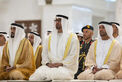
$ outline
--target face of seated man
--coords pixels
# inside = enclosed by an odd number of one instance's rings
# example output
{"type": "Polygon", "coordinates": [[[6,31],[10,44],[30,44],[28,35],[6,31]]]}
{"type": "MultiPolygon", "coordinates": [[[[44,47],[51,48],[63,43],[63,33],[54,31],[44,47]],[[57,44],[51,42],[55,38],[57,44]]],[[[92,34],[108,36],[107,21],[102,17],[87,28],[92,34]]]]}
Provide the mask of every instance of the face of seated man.
{"type": "Polygon", "coordinates": [[[14,38],[15,37],[16,27],[11,27],[11,38],[14,38]]]}
{"type": "Polygon", "coordinates": [[[99,28],[100,35],[103,41],[104,40],[108,40],[109,38],[109,36],[108,36],[106,31],[104,25],[100,25],[99,28]]]}
{"type": "Polygon", "coordinates": [[[83,39],[86,40],[92,39],[93,33],[93,31],[89,29],[84,29],[83,32],[83,39]]]}
{"type": "Polygon", "coordinates": [[[0,46],[3,46],[5,44],[6,40],[4,36],[5,35],[0,34],[0,46]]]}

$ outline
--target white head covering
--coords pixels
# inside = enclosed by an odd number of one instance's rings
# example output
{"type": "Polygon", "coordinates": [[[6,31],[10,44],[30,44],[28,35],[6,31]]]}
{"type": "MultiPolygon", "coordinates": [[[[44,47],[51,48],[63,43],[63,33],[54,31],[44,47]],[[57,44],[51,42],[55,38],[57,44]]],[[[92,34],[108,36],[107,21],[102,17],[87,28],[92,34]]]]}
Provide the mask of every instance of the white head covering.
{"type": "MultiPolygon", "coordinates": [[[[112,28],[110,23],[108,22],[103,21],[99,23],[99,27],[100,25],[104,25],[107,35],[111,38],[110,39],[114,40],[112,39],[114,39],[113,34],[113,28],[112,28]]],[[[101,39],[102,41],[100,34],[98,29],[98,39],[101,39]]]]}
{"type": "MultiPolygon", "coordinates": [[[[65,53],[64,52],[66,46],[67,40],[71,32],[69,26],[68,27],[69,22],[68,21],[68,17],[67,17],[63,15],[56,15],[56,18],[61,18],[61,21],[63,33],[58,33],[58,32],[55,26],[54,25],[52,33],[51,36],[52,34],[51,43],[51,53],[49,53],[53,55],[53,57],[57,57],[58,55],[58,57],[59,58],[63,58],[61,57],[59,57],[60,56],[61,56],[65,53]],[[59,35],[61,35],[60,37],[59,39],[59,35]]],[[[57,60],[61,61],[59,60],[61,59],[57,59],[56,63],[57,62],[59,61],[57,60]]]]}
{"type": "Polygon", "coordinates": [[[118,33],[120,36],[120,24],[116,22],[110,22],[110,23],[115,25],[118,29],[118,33]]]}
{"type": "MultiPolygon", "coordinates": [[[[17,51],[20,43],[23,38],[25,38],[25,34],[24,29],[21,25],[13,23],[12,22],[11,27],[15,27],[16,29],[15,35],[14,38],[9,37],[8,44],[9,52],[10,56],[10,60],[9,61],[11,66],[15,65],[14,64],[14,61],[16,54],[17,51]]],[[[11,36],[11,28],[9,31],[9,36],[11,36]]]]}
{"type": "Polygon", "coordinates": [[[36,32],[31,32],[27,35],[29,36],[31,34],[35,35],[34,36],[34,41],[33,48],[35,54],[37,48],[41,42],[41,40],[40,35],[36,32]]]}

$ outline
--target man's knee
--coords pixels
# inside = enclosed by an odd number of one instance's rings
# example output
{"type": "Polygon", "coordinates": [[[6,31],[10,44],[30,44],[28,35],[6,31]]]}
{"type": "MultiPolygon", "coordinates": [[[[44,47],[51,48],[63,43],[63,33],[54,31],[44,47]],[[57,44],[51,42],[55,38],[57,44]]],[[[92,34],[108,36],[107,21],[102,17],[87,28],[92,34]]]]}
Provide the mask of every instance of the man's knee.
{"type": "Polygon", "coordinates": [[[9,74],[9,79],[12,80],[24,80],[25,78],[25,77],[20,71],[16,70],[12,70],[9,74]]]}
{"type": "Polygon", "coordinates": [[[122,79],[122,70],[120,70],[115,76],[116,79],[122,79]]]}
{"type": "Polygon", "coordinates": [[[114,76],[114,72],[112,70],[104,69],[96,73],[94,77],[96,81],[97,80],[110,80],[116,78],[114,76]]]}
{"type": "Polygon", "coordinates": [[[83,72],[79,74],[78,79],[81,80],[94,80],[94,74],[91,73],[93,72],[89,69],[88,69],[83,72]]]}
{"type": "Polygon", "coordinates": [[[29,80],[31,81],[38,80],[43,80],[47,79],[47,73],[49,73],[48,70],[50,69],[46,66],[41,66],[30,76],[29,80]]]}
{"type": "Polygon", "coordinates": [[[8,77],[8,73],[6,72],[1,72],[0,75],[0,80],[8,80],[9,78],[8,77]]]}

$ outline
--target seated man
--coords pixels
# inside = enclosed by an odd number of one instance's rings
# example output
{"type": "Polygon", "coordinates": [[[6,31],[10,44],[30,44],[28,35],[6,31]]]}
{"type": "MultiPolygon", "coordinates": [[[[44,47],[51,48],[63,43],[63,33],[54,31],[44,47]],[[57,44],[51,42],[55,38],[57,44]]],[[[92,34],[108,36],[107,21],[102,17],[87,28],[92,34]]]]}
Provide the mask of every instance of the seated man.
{"type": "Polygon", "coordinates": [[[113,37],[113,29],[110,23],[103,21],[104,22],[100,22],[99,25],[98,38],[90,47],[88,54],[86,58],[85,64],[87,68],[86,69],[85,71],[81,73],[78,77],[78,79],[83,80],[110,80],[115,78],[115,72],[116,74],[119,70],[119,67],[121,55],[121,47],[118,41],[114,40],[113,37]]]}
{"type": "Polygon", "coordinates": [[[28,34],[28,38],[30,42],[33,47],[34,52],[34,56],[36,67],[37,69],[40,65],[41,67],[42,56],[41,58],[42,50],[42,46],[40,45],[41,41],[40,34],[39,34],[36,32],[31,32],[28,34]]]}
{"type": "Polygon", "coordinates": [[[94,28],[92,26],[88,25],[84,26],[82,29],[83,35],[83,39],[84,39],[80,45],[80,49],[79,60],[79,64],[77,73],[75,75],[75,79],[77,79],[77,76],[82,72],[85,70],[85,61],[88,51],[90,47],[93,42],[92,38],[93,34],[93,32],[94,28]]]}
{"type": "Polygon", "coordinates": [[[0,68],[1,66],[1,62],[3,51],[4,45],[6,44],[7,34],[6,32],[0,32],[0,68]]]}
{"type": "Polygon", "coordinates": [[[68,17],[63,15],[56,15],[55,26],[54,30],[52,31],[52,35],[49,36],[45,42],[45,44],[43,48],[42,55],[42,66],[39,67],[35,72],[35,73],[30,76],[29,80],[53,80],[68,79],[72,79],[74,78],[74,74],[75,74],[78,68],[78,64],[79,48],[79,42],[77,36],[69,31],[68,22],[68,17]]]}
{"type": "Polygon", "coordinates": [[[23,80],[27,80],[30,76],[35,70],[35,66],[33,54],[33,49],[29,41],[29,39],[28,41],[25,37],[25,34],[23,26],[20,25],[15,23],[13,23],[11,24],[10,33],[9,32],[10,36],[8,42],[5,46],[3,50],[3,55],[1,64],[0,75],[0,80],[19,80],[19,79],[23,80]]]}

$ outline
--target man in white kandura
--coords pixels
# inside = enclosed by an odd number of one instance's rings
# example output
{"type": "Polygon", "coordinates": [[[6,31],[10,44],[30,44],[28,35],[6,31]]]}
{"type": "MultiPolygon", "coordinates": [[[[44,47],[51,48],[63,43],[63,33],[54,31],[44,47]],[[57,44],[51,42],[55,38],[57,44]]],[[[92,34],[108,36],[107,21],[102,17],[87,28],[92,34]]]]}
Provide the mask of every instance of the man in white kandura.
{"type": "Polygon", "coordinates": [[[98,39],[91,45],[87,56],[86,59],[85,66],[86,64],[87,69],[78,76],[78,79],[83,80],[110,80],[115,78],[115,74],[119,71],[120,67],[118,66],[120,66],[121,52],[121,47],[118,41],[114,40],[112,33],[113,35],[113,28],[112,28],[110,23],[108,22],[103,21],[99,23],[98,39]]]}
{"type": "Polygon", "coordinates": [[[74,74],[77,72],[78,66],[79,47],[79,42],[77,36],[71,32],[70,33],[70,29],[68,25],[68,17],[63,15],[56,15],[55,24],[55,28],[53,28],[52,34],[48,37],[43,48],[42,55],[42,66],[38,68],[35,72],[35,73],[30,76],[29,80],[57,80],[72,79],[74,78],[74,74]]]}

